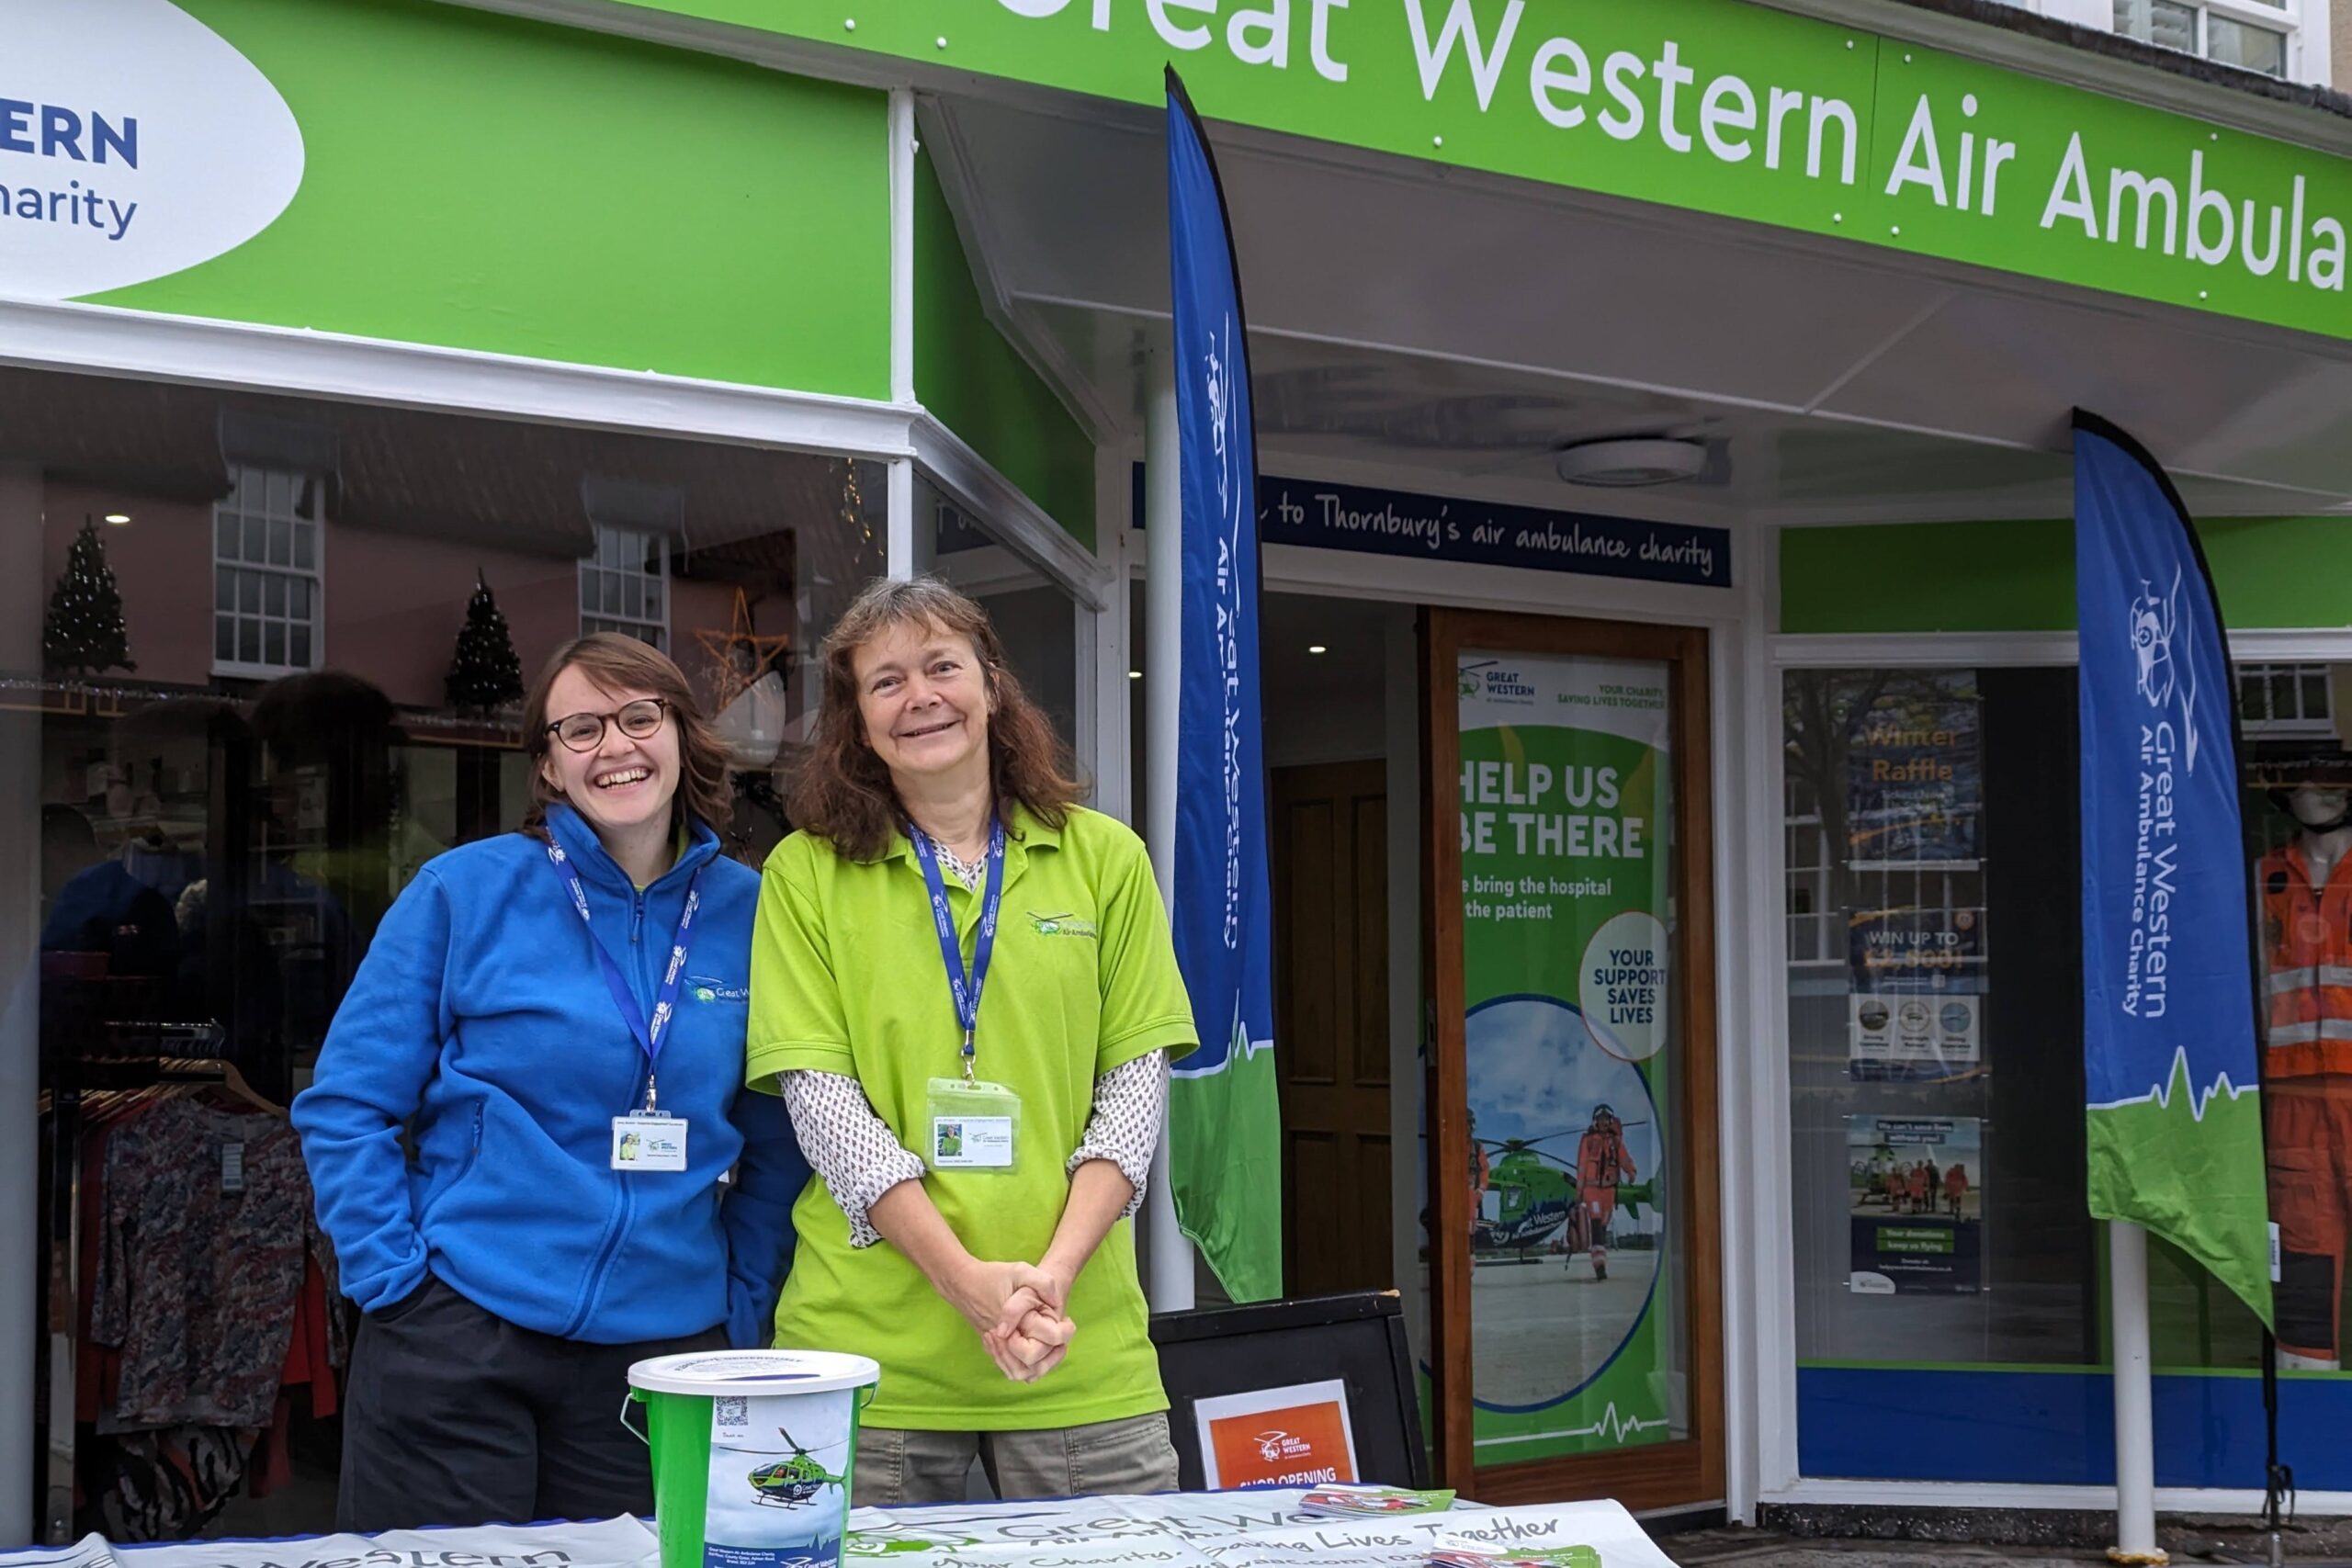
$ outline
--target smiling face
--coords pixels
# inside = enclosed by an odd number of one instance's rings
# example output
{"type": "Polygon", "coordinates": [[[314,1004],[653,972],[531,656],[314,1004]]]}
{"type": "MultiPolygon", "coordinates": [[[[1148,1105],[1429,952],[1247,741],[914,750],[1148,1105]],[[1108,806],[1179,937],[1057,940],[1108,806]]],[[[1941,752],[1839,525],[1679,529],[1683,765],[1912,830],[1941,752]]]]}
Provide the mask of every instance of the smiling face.
{"type": "Polygon", "coordinates": [[[897,780],[937,780],[975,769],[983,780],[987,770],[988,725],[993,705],[982,663],[968,638],[933,626],[903,625],[888,627],[854,651],[852,662],[865,740],[897,780]]]}
{"type": "MultiPolygon", "coordinates": [[[[559,736],[549,735],[540,770],[550,787],[569,801],[601,836],[640,829],[652,820],[667,823],[681,773],[678,728],[666,714],[658,728],[642,739],[627,736],[616,718],[605,724],[602,740],[590,751],[572,751],[559,736]]],[[[552,683],[547,706],[548,721],[554,725],[576,715],[612,716],[631,703],[656,699],[659,694],[637,688],[607,689],[576,666],[563,671],[552,683]]]]}

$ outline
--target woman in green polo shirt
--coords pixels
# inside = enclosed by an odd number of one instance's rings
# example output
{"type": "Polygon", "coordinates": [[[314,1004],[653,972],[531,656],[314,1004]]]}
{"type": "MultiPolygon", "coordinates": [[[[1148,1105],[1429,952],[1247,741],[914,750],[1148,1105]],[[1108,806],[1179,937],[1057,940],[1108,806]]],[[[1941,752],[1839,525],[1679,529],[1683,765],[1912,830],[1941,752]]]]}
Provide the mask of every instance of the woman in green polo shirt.
{"type": "Polygon", "coordinates": [[[945,584],[926,579],[869,585],[826,640],[816,738],[789,804],[797,830],[767,861],[753,945],[748,1074],[752,1086],[783,1093],[815,1173],[795,1209],[800,1241],[776,1314],[776,1344],[871,1355],[883,1373],[859,1437],[853,1499],[862,1506],[960,1500],[976,1454],[1001,1496],[1030,1497],[1168,1490],[1177,1475],[1130,1227],[1166,1107],[1165,1057],[1192,1050],[1197,1036],[1144,847],[1125,826],[1079,806],[1063,746],[1010,672],[987,613],[945,584]]]}

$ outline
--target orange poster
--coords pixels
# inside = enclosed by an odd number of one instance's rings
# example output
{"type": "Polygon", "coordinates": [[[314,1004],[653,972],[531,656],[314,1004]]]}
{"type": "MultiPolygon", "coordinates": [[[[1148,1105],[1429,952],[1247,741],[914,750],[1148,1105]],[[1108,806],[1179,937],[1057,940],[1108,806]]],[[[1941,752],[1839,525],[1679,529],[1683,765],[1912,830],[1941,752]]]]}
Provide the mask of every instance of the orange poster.
{"type": "Polygon", "coordinates": [[[1356,1482],[1358,1478],[1345,1385],[1340,1379],[1198,1400],[1194,1407],[1206,1486],[1213,1490],[1261,1484],[1307,1486],[1356,1482]]]}

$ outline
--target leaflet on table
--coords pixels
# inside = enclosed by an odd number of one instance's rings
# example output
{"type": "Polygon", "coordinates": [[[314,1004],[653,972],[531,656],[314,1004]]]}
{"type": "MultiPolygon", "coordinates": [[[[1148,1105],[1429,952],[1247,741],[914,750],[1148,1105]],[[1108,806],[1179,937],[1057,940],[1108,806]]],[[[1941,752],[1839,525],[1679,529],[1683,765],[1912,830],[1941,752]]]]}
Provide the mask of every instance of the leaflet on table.
{"type": "Polygon", "coordinates": [[[855,1510],[846,1551],[849,1558],[885,1558],[906,1568],[1027,1568],[1048,1547],[1057,1568],[1420,1568],[1436,1563],[1469,1568],[1523,1563],[1576,1568],[1669,1568],[1669,1561],[1617,1503],[1589,1502],[1483,1510],[1465,1505],[1434,1515],[1383,1519],[1297,1519],[1305,1494],[1283,1491],[1266,1507],[1252,1495],[1112,1498],[1028,1507],[855,1510]]]}
{"type": "Polygon", "coordinates": [[[1985,1210],[1984,1123],[1978,1118],[1849,1115],[1846,1121],[1850,1243],[1849,1290],[1858,1294],[1972,1293],[1984,1288],[1982,1232],[1985,1210]]]}

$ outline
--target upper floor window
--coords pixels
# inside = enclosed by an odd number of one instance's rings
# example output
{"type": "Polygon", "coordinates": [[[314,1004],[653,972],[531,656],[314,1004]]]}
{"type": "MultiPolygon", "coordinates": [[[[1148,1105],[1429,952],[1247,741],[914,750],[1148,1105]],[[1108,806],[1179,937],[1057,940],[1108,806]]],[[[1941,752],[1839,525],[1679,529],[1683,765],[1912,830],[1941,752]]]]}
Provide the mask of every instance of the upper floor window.
{"type": "Polygon", "coordinates": [[[324,518],[323,482],[318,475],[233,465],[231,492],[214,506],[214,672],[266,679],[315,669],[322,663],[322,556],[324,518]]]}
{"type": "Polygon", "coordinates": [[[596,524],[593,554],[579,563],[581,635],[609,631],[629,635],[666,651],[668,644],[668,553],[665,541],[658,536],[596,524]]]}
{"type": "Polygon", "coordinates": [[[2211,59],[2217,62],[2283,79],[2292,67],[2296,28],[2293,12],[2283,4],[2267,4],[2260,0],[2203,0],[2197,5],[2179,0],[2113,0],[2114,31],[2148,42],[2211,59]]]}

